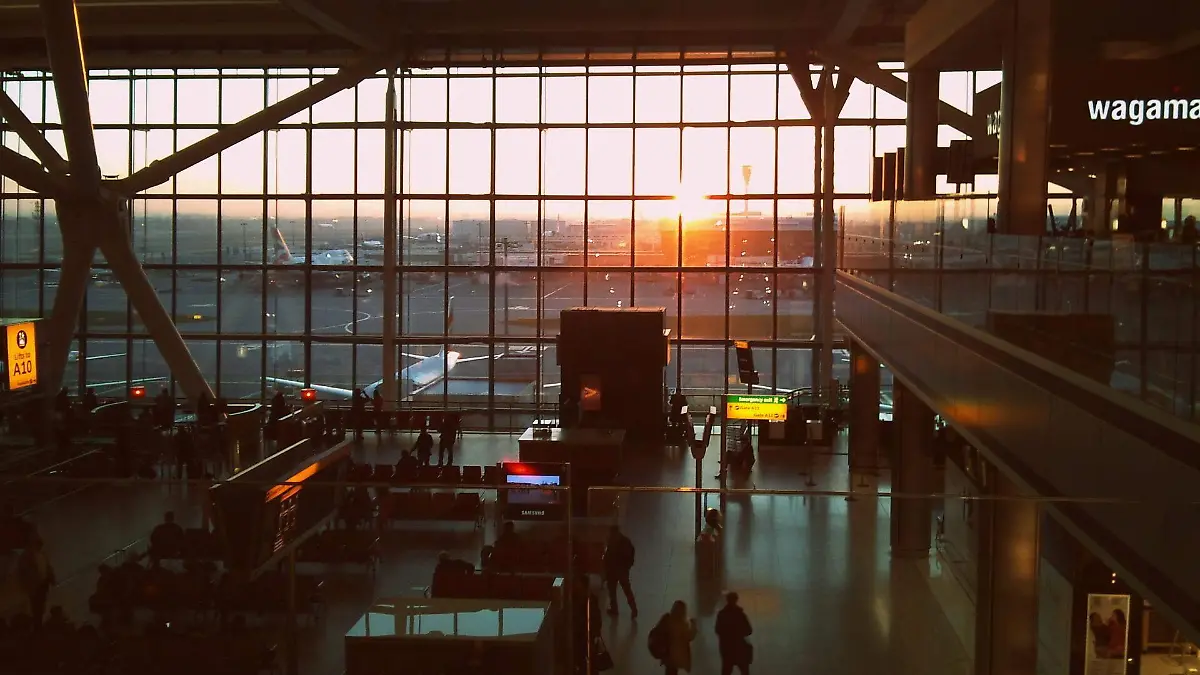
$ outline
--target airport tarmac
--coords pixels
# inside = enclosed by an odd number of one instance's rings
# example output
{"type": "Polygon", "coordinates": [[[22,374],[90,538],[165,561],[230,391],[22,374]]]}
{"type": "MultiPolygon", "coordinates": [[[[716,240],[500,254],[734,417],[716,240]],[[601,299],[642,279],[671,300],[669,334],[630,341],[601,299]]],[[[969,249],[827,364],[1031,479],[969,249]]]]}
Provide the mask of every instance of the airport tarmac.
{"type": "MultiPolygon", "coordinates": [[[[314,279],[311,317],[306,325],[305,294],[298,272],[270,271],[272,282],[264,295],[259,274],[240,279],[234,271],[186,270],[151,269],[147,272],[205,374],[229,398],[257,398],[263,394],[263,376],[304,379],[304,335],[311,334],[311,381],[339,387],[363,386],[381,378],[382,282],[376,278],[348,289],[322,274],[314,279]],[[276,339],[237,339],[259,333],[280,336],[276,339]]],[[[529,350],[534,365],[523,365],[529,382],[528,402],[535,402],[539,364],[542,385],[559,382],[553,343],[560,310],[583,305],[614,307],[630,305],[629,274],[591,272],[585,289],[582,273],[546,272],[539,287],[533,274],[518,272],[502,275],[493,295],[489,278],[462,271],[429,281],[423,274],[408,274],[399,307],[403,334],[417,339],[399,347],[403,353],[430,355],[437,351],[446,318],[447,295],[452,298],[453,320],[448,327],[450,347],[466,356],[487,355],[491,308],[495,307],[495,332],[512,340],[497,340],[496,354],[532,347],[539,329],[547,341],[538,364],[536,350],[529,350]]],[[[130,327],[126,298],[118,284],[101,278],[88,287],[85,330],[94,335],[71,368],[85,367],[84,380],[102,395],[123,392],[129,382],[145,384],[151,392],[168,381],[169,373],[151,340],[103,339],[104,333],[125,334],[130,327]]],[[[778,323],[781,337],[803,339],[811,335],[812,301],[796,297],[778,300],[765,293],[759,280],[743,281],[734,275],[730,295],[730,330],[737,338],[769,338],[773,323],[778,323]],[[805,329],[786,336],[783,329],[802,323],[805,329]],[[778,302],[779,317],[771,313],[778,302]]],[[[686,338],[722,339],[725,328],[725,286],[708,275],[685,275],[682,303],[686,338]]],[[[728,370],[736,380],[736,364],[723,345],[687,345],[673,353],[666,377],[673,386],[681,367],[684,388],[723,390],[728,370]]],[[[757,351],[764,383],[775,373],[779,388],[807,387],[812,376],[809,350],[778,349],[773,362],[770,350],[757,351]]],[[[668,326],[678,335],[676,283],[668,277],[638,273],[633,301],[638,306],[665,306],[668,326]]],[[[34,272],[8,275],[0,296],[5,307],[37,306],[37,276],[34,272]]],[[[488,378],[488,361],[459,365],[453,377],[474,380],[488,378]]],[[[54,286],[44,287],[44,307],[52,307],[54,286]]],[[[556,400],[558,392],[542,390],[547,400],[556,400]]],[[[133,333],[142,330],[134,312],[133,333]]],[[[453,395],[453,384],[443,390],[453,395]]]]}

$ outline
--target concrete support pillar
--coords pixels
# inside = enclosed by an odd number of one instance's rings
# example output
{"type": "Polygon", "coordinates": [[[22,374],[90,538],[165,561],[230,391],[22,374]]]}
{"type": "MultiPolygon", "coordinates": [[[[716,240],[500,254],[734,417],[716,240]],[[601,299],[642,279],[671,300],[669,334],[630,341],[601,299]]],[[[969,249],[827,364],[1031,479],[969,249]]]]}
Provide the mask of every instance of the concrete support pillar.
{"type": "Polygon", "coordinates": [[[915,70],[908,73],[906,100],[907,104],[904,198],[917,200],[930,199],[936,196],[937,159],[938,139],[940,72],[925,70],[915,70]]]}
{"type": "Polygon", "coordinates": [[[1038,635],[1038,608],[1039,523],[1040,507],[1036,501],[1020,499],[1016,486],[998,471],[988,471],[988,497],[976,503],[976,528],[978,535],[978,586],[976,596],[975,675],[1024,675],[1037,671],[1038,635]]]}
{"type": "MultiPolygon", "coordinates": [[[[820,278],[818,304],[819,349],[817,374],[820,379],[814,381],[814,385],[820,386],[821,400],[833,405],[834,379],[832,369],[832,357],[834,326],[834,299],[836,264],[836,224],[834,197],[835,155],[835,142],[836,124],[842,105],[833,81],[834,69],[826,64],[824,77],[822,129],[819,133],[824,137],[822,149],[821,205],[822,215],[818,231],[821,239],[820,252],[820,278]]],[[[853,80],[849,74],[841,72],[839,78],[853,80]]]]}
{"type": "Polygon", "coordinates": [[[998,232],[1010,234],[1040,235],[1044,233],[1047,216],[1050,94],[1052,58],[1052,0],[1013,0],[1007,13],[1008,25],[999,27],[1004,33],[999,144],[999,195],[997,209],[998,232]]]}
{"type": "MultiPolygon", "coordinates": [[[[922,495],[930,493],[933,483],[934,412],[907,387],[897,380],[894,384],[896,441],[894,447],[892,469],[892,493],[922,495]]],[[[894,557],[928,557],[932,536],[932,498],[892,498],[891,509],[891,544],[894,557]]]]}
{"type": "Polygon", "coordinates": [[[851,362],[849,388],[850,395],[849,430],[849,466],[853,472],[875,471],[878,467],[880,439],[879,404],[881,391],[880,365],[857,341],[850,341],[850,356],[851,362]]]}

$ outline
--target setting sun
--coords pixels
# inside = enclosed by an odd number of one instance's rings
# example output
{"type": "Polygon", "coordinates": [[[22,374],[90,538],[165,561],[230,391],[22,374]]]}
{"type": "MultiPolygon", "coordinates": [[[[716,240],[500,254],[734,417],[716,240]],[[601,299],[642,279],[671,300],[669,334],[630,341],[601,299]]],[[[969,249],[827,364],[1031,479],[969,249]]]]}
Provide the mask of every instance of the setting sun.
{"type": "Polygon", "coordinates": [[[682,186],[676,191],[674,199],[670,202],[673,215],[681,216],[684,222],[710,216],[714,210],[714,205],[709,196],[699,189],[687,186],[682,186]]]}

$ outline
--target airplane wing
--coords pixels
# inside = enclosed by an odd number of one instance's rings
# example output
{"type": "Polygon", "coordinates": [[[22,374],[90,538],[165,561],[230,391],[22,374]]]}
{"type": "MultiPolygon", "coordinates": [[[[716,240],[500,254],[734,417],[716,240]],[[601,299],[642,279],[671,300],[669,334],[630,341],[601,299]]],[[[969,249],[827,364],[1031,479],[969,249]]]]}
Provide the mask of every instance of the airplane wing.
{"type": "Polygon", "coordinates": [[[461,364],[462,363],[492,359],[498,359],[503,357],[503,354],[497,354],[493,356],[488,355],[469,357],[461,357],[457,359],[457,363],[461,364]]]}
{"type": "Polygon", "coordinates": [[[84,357],[88,361],[122,357],[127,355],[124,353],[113,353],[115,354],[100,355],[84,357]]]}
{"type": "Polygon", "coordinates": [[[430,356],[417,354],[407,353],[402,352],[401,355],[405,357],[422,361],[430,358],[430,356]]]}
{"type": "MultiPolygon", "coordinates": [[[[306,386],[320,393],[324,394],[348,399],[353,396],[353,391],[348,389],[313,383],[306,386]]],[[[306,385],[303,382],[299,381],[270,377],[264,377],[266,381],[276,384],[303,389],[306,385]]]]}

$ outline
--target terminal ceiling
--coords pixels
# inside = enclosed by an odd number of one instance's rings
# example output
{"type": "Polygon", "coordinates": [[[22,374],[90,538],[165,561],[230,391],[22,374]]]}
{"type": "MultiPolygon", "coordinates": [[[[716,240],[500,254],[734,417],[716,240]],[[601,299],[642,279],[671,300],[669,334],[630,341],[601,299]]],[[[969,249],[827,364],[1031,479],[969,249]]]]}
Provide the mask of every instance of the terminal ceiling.
{"type": "MultiPolygon", "coordinates": [[[[725,57],[730,53],[769,54],[792,47],[809,48],[831,42],[841,44],[868,60],[902,60],[905,23],[924,0],[598,0],[594,2],[562,2],[553,0],[153,0],[76,0],[86,57],[91,68],[337,66],[361,50],[396,52],[425,61],[445,61],[449,52],[454,62],[531,61],[540,55],[560,61],[590,57],[609,60],[629,59],[636,50],[639,59],[678,58],[681,48],[713,58],[725,57]]],[[[9,69],[47,67],[44,27],[37,0],[0,0],[0,68],[9,69]]]]}

